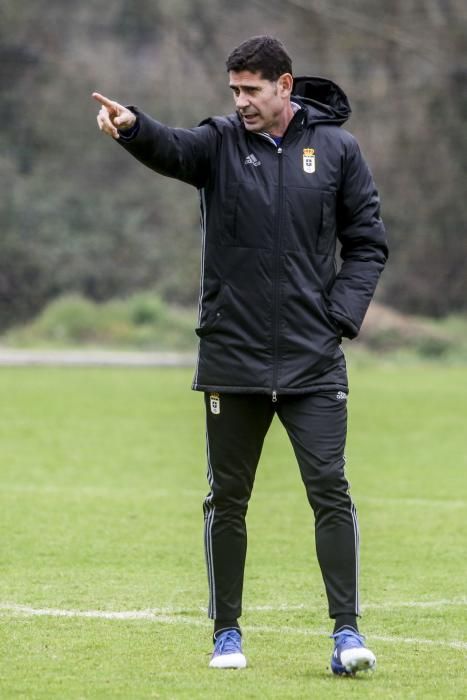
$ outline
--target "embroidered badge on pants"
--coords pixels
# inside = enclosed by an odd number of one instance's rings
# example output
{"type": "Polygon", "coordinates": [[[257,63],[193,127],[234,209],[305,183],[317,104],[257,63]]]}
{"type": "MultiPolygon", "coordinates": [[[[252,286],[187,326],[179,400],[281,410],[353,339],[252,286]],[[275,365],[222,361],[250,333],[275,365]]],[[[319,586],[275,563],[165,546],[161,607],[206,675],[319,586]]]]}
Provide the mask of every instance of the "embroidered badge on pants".
{"type": "Polygon", "coordinates": [[[210,405],[211,413],[217,415],[221,414],[220,413],[220,397],[218,393],[211,393],[210,396],[210,405]]]}

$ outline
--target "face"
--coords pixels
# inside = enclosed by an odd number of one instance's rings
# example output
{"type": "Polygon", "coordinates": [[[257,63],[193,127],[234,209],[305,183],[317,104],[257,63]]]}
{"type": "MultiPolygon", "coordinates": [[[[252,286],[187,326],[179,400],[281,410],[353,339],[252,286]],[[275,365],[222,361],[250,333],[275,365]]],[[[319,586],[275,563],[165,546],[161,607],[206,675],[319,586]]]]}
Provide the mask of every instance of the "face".
{"type": "Polygon", "coordinates": [[[283,74],[276,82],[263,79],[260,73],[253,73],[249,71],[229,71],[229,82],[233,93],[236,109],[240,114],[245,127],[248,131],[255,132],[265,131],[273,135],[283,135],[293,114],[290,102],[293,78],[290,74],[283,74]]]}

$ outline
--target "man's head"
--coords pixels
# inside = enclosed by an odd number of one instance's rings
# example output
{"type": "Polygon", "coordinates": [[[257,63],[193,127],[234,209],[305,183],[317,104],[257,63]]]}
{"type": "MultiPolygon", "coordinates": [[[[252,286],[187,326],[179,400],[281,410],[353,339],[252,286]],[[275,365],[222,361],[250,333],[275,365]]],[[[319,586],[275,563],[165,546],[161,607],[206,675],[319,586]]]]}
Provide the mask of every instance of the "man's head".
{"type": "Polygon", "coordinates": [[[259,36],[248,39],[231,52],[226,62],[230,86],[233,92],[235,104],[246,129],[253,132],[266,131],[273,135],[282,136],[286,129],[293,115],[290,99],[293,82],[291,60],[281,42],[271,36],[259,36]]]}
{"type": "Polygon", "coordinates": [[[281,42],[273,37],[266,35],[252,37],[245,41],[232,51],[227,59],[226,64],[228,72],[232,71],[236,72],[247,71],[254,73],[259,73],[261,78],[271,81],[277,81],[281,75],[287,73],[292,74],[292,61],[281,42]]]}

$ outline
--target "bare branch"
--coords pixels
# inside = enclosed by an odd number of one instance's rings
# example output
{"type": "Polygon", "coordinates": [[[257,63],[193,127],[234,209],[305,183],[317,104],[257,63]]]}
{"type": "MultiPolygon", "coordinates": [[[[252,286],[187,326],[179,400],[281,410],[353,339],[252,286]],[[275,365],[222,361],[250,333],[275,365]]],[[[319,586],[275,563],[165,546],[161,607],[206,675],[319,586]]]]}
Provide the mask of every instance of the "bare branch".
{"type": "Polygon", "coordinates": [[[447,58],[437,47],[431,44],[428,48],[425,41],[390,23],[386,20],[381,19],[377,22],[360,12],[323,0],[282,0],[281,5],[285,4],[302,11],[317,14],[326,19],[341,23],[364,34],[371,35],[383,41],[393,43],[408,51],[416,54],[421,58],[438,68],[449,68],[449,62],[447,58]]]}

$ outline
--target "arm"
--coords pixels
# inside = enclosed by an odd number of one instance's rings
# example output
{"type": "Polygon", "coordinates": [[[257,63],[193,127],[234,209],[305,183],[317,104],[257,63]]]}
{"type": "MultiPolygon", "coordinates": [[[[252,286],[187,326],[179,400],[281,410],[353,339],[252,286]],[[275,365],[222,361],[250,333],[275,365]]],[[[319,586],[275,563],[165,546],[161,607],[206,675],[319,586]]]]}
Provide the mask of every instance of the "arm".
{"type": "Polygon", "coordinates": [[[337,213],[338,236],[342,245],[341,252],[343,263],[330,292],[330,312],[346,337],[353,338],[357,336],[388,256],[387,244],[384,226],[380,216],[379,199],[372,176],[356,142],[353,138],[347,148],[347,153],[343,165],[343,178],[338,196],[337,213]]]}
{"type": "Polygon", "coordinates": [[[209,175],[211,164],[217,145],[217,132],[213,127],[206,124],[192,129],[171,128],[153,119],[136,108],[123,106],[97,93],[93,93],[93,97],[102,105],[97,118],[99,128],[105,133],[118,140],[122,147],[142,163],[160,174],[175,178],[200,188],[204,185],[209,175]]]}

